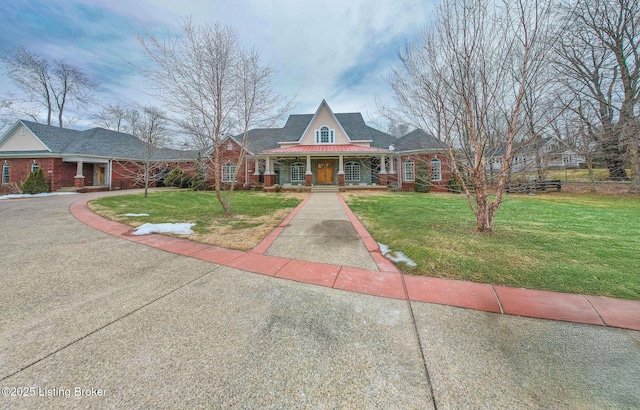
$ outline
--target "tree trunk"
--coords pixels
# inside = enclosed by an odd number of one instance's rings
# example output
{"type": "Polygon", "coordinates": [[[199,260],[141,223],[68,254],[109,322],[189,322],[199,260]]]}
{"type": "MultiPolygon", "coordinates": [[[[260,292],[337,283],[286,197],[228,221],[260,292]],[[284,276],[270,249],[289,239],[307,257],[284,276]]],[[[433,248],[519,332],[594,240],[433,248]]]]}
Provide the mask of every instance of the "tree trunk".
{"type": "Polygon", "coordinates": [[[631,165],[631,181],[630,192],[635,193],[640,193],[640,149],[638,146],[637,142],[632,141],[629,146],[629,150],[631,165]]]}
{"type": "Polygon", "coordinates": [[[144,197],[145,199],[148,198],[149,179],[149,170],[148,165],[145,165],[144,185],[144,197]]]}
{"type": "Polygon", "coordinates": [[[477,230],[480,232],[491,232],[492,230],[494,216],[494,212],[489,203],[488,199],[488,195],[482,190],[477,190],[475,194],[476,203],[477,205],[476,214],[477,230]]]}
{"type": "Polygon", "coordinates": [[[609,179],[613,181],[625,181],[629,180],[625,167],[624,161],[617,159],[610,159],[606,161],[607,163],[607,167],[609,171],[609,179]]]}

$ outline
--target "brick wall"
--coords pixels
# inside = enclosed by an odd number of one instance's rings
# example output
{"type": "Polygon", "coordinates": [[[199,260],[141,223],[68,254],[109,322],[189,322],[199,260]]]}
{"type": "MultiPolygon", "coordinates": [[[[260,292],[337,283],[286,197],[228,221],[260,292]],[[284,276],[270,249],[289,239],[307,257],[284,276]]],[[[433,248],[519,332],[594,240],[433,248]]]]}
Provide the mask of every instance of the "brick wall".
{"type": "Polygon", "coordinates": [[[421,167],[426,167],[429,172],[431,172],[431,161],[435,158],[440,160],[441,168],[441,181],[432,181],[431,192],[448,192],[448,186],[452,173],[449,159],[446,155],[438,154],[418,154],[414,155],[404,155],[400,157],[399,169],[397,169],[398,177],[402,179],[402,191],[414,191],[414,181],[404,181],[404,163],[407,161],[413,161],[415,165],[414,168],[414,174],[417,174],[418,169],[421,167]]]}
{"type": "MultiPolygon", "coordinates": [[[[254,162],[249,160],[249,181],[247,178],[245,166],[246,160],[246,156],[242,163],[238,165],[237,162],[241,152],[241,147],[234,141],[228,140],[221,144],[220,149],[220,168],[219,173],[222,178],[222,166],[227,163],[230,163],[236,166],[238,171],[236,184],[234,189],[245,189],[245,185],[251,183],[252,174],[254,173],[254,162]]],[[[213,163],[208,158],[204,158],[207,162],[207,186],[212,187],[215,183],[215,172],[213,168],[213,163]]],[[[228,186],[229,184],[222,184],[228,186]]]]}
{"type": "Polygon", "coordinates": [[[28,176],[30,174],[32,165],[35,161],[39,166],[42,169],[51,191],[55,191],[60,188],[58,173],[60,167],[61,159],[57,158],[12,158],[14,159],[0,160],[0,165],[4,165],[6,161],[10,165],[9,184],[4,184],[0,185],[0,193],[6,193],[10,191],[10,184],[14,184],[21,185],[28,176]]]}

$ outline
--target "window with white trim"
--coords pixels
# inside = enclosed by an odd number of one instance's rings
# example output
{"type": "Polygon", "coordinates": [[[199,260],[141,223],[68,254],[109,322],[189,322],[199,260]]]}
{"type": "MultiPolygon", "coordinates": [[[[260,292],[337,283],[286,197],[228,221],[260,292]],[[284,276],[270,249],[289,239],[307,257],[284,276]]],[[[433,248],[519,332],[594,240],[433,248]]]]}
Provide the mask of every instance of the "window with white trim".
{"type": "Polygon", "coordinates": [[[316,144],[322,144],[335,143],[335,130],[331,129],[325,125],[319,129],[315,131],[315,140],[316,144]]]}
{"type": "Polygon", "coordinates": [[[8,184],[10,179],[10,164],[7,162],[6,161],[3,165],[2,174],[2,183],[4,184],[8,184]]]}
{"type": "Polygon", "coordinates": [[[360,182],[360,164],[357,162],[349,162],[344,165],[345,179],[346,182],[360,182]]]}
{"type": "Polygon", "coordinates": [[[34,161],[31,165],[31,172],[37,172],[39,168],[39,164],[38,163],[34,161]]]}
{"type": "Polygon", "coordinates": [[[306,165],[300,162],[296,162],[298,163],[294,163],[291,165],[290,174],[290,179],[292,183],[295,182],[305,182],[306,165]]]}
{"type": "Polygon", "coordinates": [[[441,162],[438,158],[433,158],[431,161],[431,181],[442,181],[441,162]]]}
{"type": "Polygon", "coordinates": [[[404,180],[407,181],[412,182],[410,181],[415,181],[415,165],[413,161],[405,161],[403,165],[404,176],[404,180]]]}
{"type": "Polygon", "coordinates": [[[236,167],[236,165],[230,162],[226,163],[222,166],[222,182],[236,182],[234,179],[234,175],[236,167]]]}

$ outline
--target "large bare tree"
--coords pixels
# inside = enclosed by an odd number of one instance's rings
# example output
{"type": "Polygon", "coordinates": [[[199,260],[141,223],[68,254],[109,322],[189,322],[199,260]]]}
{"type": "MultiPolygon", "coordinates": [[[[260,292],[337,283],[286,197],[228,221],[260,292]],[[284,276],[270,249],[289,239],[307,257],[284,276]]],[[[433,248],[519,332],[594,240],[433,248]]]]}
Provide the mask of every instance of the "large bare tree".
{"type": "Polygon", "coordinates": [[[615,180],[628,179],[624,163],[630,163],[632,170],[632,190],[640,191],[640,166],[639,137],[637,119],[640,96],[640,3],[636,0],[566,0],[563,6],[565,26],[564,34],[557,47],[557,61],[558,73],[572,97],[566,99],[566,105],[578,115],[585,129],[589,130],[595,142],[599,144],[604,159],[610,173],[610,178],[615,180]]]}
{"type": "MultiPolygon", "coordinates": [[[[227,215],[231,214],[231,197],[234,189],[223,190],[222,176],[223,142],[231,135],[243,135],[241,144],[244,149],[248,128],[267,116],[282,100],[273,92],[272,85],[274,73],[272,69],[262,65],[255,51],[247,51],[239,44],[237,34],[232,28],[218,24],[197,26],[188,18],[182,21],[180,36],[160,40],[149,34],[139,37],[153,64],[145,70],[157,92],[157,96],[165,101],[168,109],[172,110],[184,133],[193,136],[200,142],[207,142],[211,150],[210,160],[214,175],[214,186],[217,198],[227,215]]],[[[236,177],[243,159],[244,151],[236,163],[234,177],[236,177]]]]}
{"type": "MultiPolygon", "coordinates": [[[[58,123],[59,127],[63,127],[63,114],[70,104],[81,105],[88,103],[91,98],[91,93],[97,88],[97,83],[92,80],[79,68],[61,59],[57,59],[50,61],[30,51],[23,46],[19,46],[10,53],[2,57],[2,61],[6,67],[10,79],[25,94],[24,103],[35,103],[42,109],[46,110],[47,124],[51,126],[53,114],[57,112],[58,123]]],[[[38,115],[33,111],[30,117],[37,119],[38,115]]]]}
{"type": "MultiPolygon", "coordinates": [[[[500,208],[511,168],[512,154],[517,141],[523,143],[524,112],[525,98],[529,105],[535,104],[544,92],[545,83],[536,79],[547,62],[548,41],[551,34],[550,13],[550,0],[443,0],[437,8],[434,25],[426,29],[420,40],[408,48],[402,56],[403,67],[394,70],[390,80],[400,113],[400,118],[435,135],[447,145],[454,175],[462,182],[463,190],[475,215],[478,231],[492,231],[495,213],[500,208]],[[495,181],[490,181],[487,175],[488,158],[500,156],[500,167],[495,181]]],[[[537,120],[529,117],[528,122],[537,120]]]]}

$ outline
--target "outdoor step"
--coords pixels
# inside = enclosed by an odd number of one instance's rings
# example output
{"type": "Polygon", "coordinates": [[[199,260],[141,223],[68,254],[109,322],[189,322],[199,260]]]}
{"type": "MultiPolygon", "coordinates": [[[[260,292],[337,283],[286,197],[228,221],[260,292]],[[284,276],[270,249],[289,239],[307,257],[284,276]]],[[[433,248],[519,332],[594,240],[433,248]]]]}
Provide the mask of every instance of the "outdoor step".
{"type": "Polygon", "coordinates": [[[61,187],[56,191],[59,192],[77,192],[78,190],[77,188],[73,187],[61,187]]]}
{"type": "Polygon", "coordinates": [[[313,193],[328,192],[332,193],[335,192],[339,192],[339,187],[336,185],[316,185],[311,188],[311,192],[313,193]]]}

